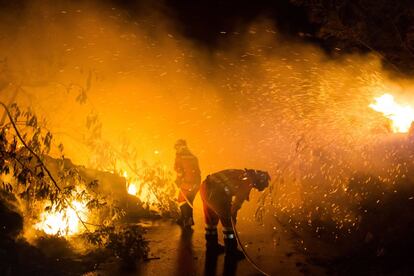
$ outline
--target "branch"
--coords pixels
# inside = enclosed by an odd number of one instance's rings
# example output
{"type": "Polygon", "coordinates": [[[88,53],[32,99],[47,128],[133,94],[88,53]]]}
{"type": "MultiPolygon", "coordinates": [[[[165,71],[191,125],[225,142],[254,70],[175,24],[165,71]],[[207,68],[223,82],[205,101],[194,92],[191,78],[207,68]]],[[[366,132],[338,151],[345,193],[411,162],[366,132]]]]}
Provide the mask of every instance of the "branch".
{"type": "MultiPolygon", "coordinates": [[[[35,153],[27,144],[24,140],[19,131],[16,125],[8,108],[4,103],[0,101],[0,105],[4,108],[9,119],[15,131],[17,136],[25,148],[36,158],[38,162],[43,168],[46,172],[48,176],[51,180],[55,187],[59,192],[63,192],[62,191],[57,182],[52,175],[50,171],[41,159],[38,154],[35,153]]],[[[90,232],[84,221],[79,216],[78,212],[66,198],[62,198],[75,213],[77,217],[87,231],[90,232]]]]}

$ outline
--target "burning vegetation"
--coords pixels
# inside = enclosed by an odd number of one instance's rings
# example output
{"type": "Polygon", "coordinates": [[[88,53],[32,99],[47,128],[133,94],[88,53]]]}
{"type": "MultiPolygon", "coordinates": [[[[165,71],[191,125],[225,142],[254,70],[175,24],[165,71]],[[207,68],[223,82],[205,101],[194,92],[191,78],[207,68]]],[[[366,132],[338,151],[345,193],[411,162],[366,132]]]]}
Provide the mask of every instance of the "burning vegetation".
{"type": "MultiPolygon", "coordinates": [[[[93,252],[99,250],[105,250],[122,259],[129,266],[135,264],[136,260],[148,258],[147,242],[143,238],[144,229],[136,225],[126,226],[124,220],[125,210],[119,202],[126,199],[129,193],[137,199],[132,201],[136,208],[141,208],[141,216],[146,210],[166,216],[174,216],[176,206],[170,195],[175,192],[174,188],[166,194],[171,182],[164,169],[146,164],[136,174],[136,179],[142,179],[140,184],[124,173],[124,178],[118,177],[124,190],[117,194],[111,193],[96,179],[91,179],[85,169],[74,165],[64,157],[63,144],[55,145],[53,137],[44,120],[40,121],[32,111],[22,111],[15,103],[9,107],[1,103],[9,122],[3,124],[0,131],[1,177],[1,215],[12,214],[14,219],[7,217],[3,224],[2,239],[13,241],[17,238],[26,240],[33,244],[54,242],[54,238],[62,238],[68,242],[68,246],[77,248],[78,252],[93,252]],[[59,154],[60,158],[53,158],[49,155],[54,148],[59,154]],[[137,191],[131,192],[131,185],[136,185],[137,191]],[[156,191],[148,190],[156,186],[160,188],[156,191]],[[83,246],[74,245],[82,241],[83,246]]],[[[11,244],[5,244],[7,250],[14,250],[27,245],[11,244]]],[[[13,268],[14,273],[24,273],[24,268],[13,268]]],[[[118,182],[111,180],[111,187],[118,182]]],[[[81,269],[93,269],[86,266],[81,269]]]]}

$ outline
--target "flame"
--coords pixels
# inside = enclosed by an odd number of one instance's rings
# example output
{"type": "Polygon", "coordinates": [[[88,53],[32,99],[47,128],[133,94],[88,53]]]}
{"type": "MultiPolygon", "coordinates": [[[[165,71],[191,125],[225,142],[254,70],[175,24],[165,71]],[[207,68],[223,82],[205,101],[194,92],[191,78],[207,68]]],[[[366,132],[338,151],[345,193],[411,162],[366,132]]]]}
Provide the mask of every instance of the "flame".
{"type": "Polygon", "coordinates": [[[74,235],[82,231],[82,226],[80,221],[76,213],[78,213],[82,220],[87,220],[86,208],[86,204],[82,202],[76,201],[75,200],[70,203],[73,208],[69,207],[59,212],[44,211],[40,215],[40,221],[34,225],[35,229],[42,231],[49,235],[68,236],[74,235]]]}
{"type": "Polygon", "coordinates": [[[138,188],[135,183],[131,183],[130,185],[129,183],[128,190],[128,194],[135,196],[137,196],[138,192],[138,188]]]}
{"type": "Polygon", "coordinates": [[[152,191],[150,189],[148,185],[144,185],[141,189],[140,195],[140,199],[144,202],[151,204],[157,203],[158,201],[156,197],[152,191]]]}
{"type": "Polygon", "coordinates": [[[407,105],[402,105],[396,102],[395,101],[393,96],[389,94],[385,94],[381,96],[376,98],[375,99],[375,103],[370,104],[369,107],[376,111],[381,113],[387,118],[391,120],[392,124],[392,128],[393,132],[398,133],[407,133],[409,130],[411,125],[414,120],[414,110],[411,106],[407,105]]]}
{"type": "Polygon", "coordinates": [[[142,202],[149,204],[153,204],[158,202],[157,198],[156,197],[148,185],[144,183],[140,183],[137,181],[128,184],[127,189],[128,194],[138,197],[142,202]]]}

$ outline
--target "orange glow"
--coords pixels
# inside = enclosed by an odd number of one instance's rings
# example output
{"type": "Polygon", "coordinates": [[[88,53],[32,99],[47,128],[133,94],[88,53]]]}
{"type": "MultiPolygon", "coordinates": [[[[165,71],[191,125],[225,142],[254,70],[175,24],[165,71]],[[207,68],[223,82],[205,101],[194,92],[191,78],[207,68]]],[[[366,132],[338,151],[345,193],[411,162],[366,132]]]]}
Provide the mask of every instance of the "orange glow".
{"type": "Polygon", "coordinates": [[[139,182],[140,181],[133,181],[129,178],[128,177],[128,173],[124,171],[123,175],[127,180],[127,190],[128,194],[138,197],[140,201],[148,204],[153,204],[158,202],[156,196],[152,193],[148,184],[139,182]]]}
{"type": "Polygon", "coordinates": [[[369,107],[378,112],[382,113],[384,116],[392,121],[392,128],[393,132],[398,133],[406,133],[409,131],[411,124],[414,120],[414,110],[411,106],[407,105],[403,105],[396,102],[393,96],[389,94],[385,94],[381,96],[376,98],[375,99],[375,103],[370,104],[369,107]]]}
{"type": "Polygon", "coordinates": [[[128,194],[135,196],[137,196],[138,192],[138,190],[137,186],[133,183],[131,183],[130,185],[129,183],[128,190],[128,194]]]}
{"type": "Polygon", "coordinates": [[[79,234],[82,230],[82,226],[80,221],[76,214],[77,211],[82,220],[87,220],[88,216],[86,211],[86,203],[77,201],[72,201],[71,205],[74,209],[68,206],[67,208],[59,212],[53,212],[45,211],[40,214],[40,221],[34,225],[35,229],[42,231],[49,235],[68,236],[79,234]]]}

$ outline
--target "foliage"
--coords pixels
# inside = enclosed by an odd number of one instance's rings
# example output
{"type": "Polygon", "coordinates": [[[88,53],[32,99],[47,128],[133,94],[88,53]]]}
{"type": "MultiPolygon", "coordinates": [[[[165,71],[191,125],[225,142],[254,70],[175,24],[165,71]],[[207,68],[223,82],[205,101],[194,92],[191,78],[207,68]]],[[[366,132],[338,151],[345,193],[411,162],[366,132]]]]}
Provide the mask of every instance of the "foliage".
{"type": "Polygon", "coordinates": [[[412,137],[393,136],[389,135],[378,140],[372,139],[350,143],[348,147],[336,147],[337,143],[328,147],[315,149],[313,144],[307,149],[303,149],[291,160],[287,160],[285,164],[279,164],[278,170],[274,174],[274,186],[266,196],[264,193],[259,203],[256,215],[258,219],[262,219],[265,211],[271,213],[276,225],[288,226],[299,237],[306,239],[313,237],[327,241],[336,246],[335,250],[354,251],[365,250],[374,256],[378,250],[397,248],[404,242],[414,243],[410,232],[414,223],[411,212],[414,202],[414,197],[412,151],[414,145],[412,137]]]}
{"type": "Polygon", "coordinates": [[[325,1],[317,0],[289,0],[295,5],[303,7],[308,16],[309,23],[313,26],[315,30],[313,35],[321,41],[324,47],[336,51],[346,52],[358,50],[373,51],[378,54],[392,66],[394,70],[398,72],[402,69],[407,73],[413,73],[414,45],[414,30],[412,26],[414,21],[413,4],[411,1],[401,1],[369,0],[359,1],[343,0],[339,1],[329,0],[325,1]]]}
{"type": "Polygon", "coordinates": [[[160,214],[164,216],[177,217],[178,213],[177,203],[175,199],[177,189],[173,181],[171,172],[164,169],[161,164],[151,165],[143,161],[141,168],[133,167],[133,171],[137,173],[137,179],[141,180],[143,184],[140,188],[142,189],[146,187],[150,191],[146,195],[148,200],[146,200],[148,207],[153,207],[160,212],[160,214]],[[153,202],[148,198],[153,196],[156,200],[153,202]]]}
{"type": "Polygon", "coordinates": [[[131,227],[119,227],[110,226],[106,227],[102,227],[96,231],[92,233],[85,233],[84,235],[87,240],[91,243],[98,246],[107,248],[113,251],[116,257],[118,257],[125,261],[126,265],[133,264],[137,260],[144,259],[144,260],[148,258],[148,242],[143,238],[144,229],[138,226],[131,227]]]}
{"type": "Polygon", "coordinates": [[[91,113],[86,120],[86,128],[85,143],[90,150],[91,154],[90,166],[99,170],[115,172],[122,176],[124,172],[128,172],[128,181],[139,183],[138,195],[145,208],[156,210],[161,216],[176,217],[178,213],[178,207],[175,199],[177,191],[177,187],[174,183],[172,172],[166,168],[159,162],[152,164],[144,161],[140,161],[137,150],[127,141],[122,141],[117,148],[102,137],[102,123],[97,114],[91,113]]]}
{"type": "MultiPolygon", "coordinates": [[[[97,180],[89,181],[83,179],[76,168],[66,167],[63,151],[63,145],[57,145],[56,150],[53,146],[53,134],[47,130],[45,120],[41,120],[29,110],[25,111],[20,110],[18,106],[14,104],[9,109],[10,123],[0,126],[0,174],[2,194],[0,200],[12,200],[21,211],[26,224],[32,226],[39,218],[39,213],[59,213],[69,208],[75,210],[77,217],[82,224],[85,236],[92,244],[103,246],[114,251],[117,256],[124,258],[145,257],[147,251],[145,242],[143,238],[141,229],[129,229],[120,230],[116,228],[116,224],[125,213],[122,209],[118,208],[114,200],[104,196],[98,192],[99,184],[97,180]],[[53,164],[56,160],[49,157],[52,148],[59,152],[61,158],[57,161],[57,165],[55,170],[45,164],[53,164]],[[72,202],[83,202],[83,210],[77,210],[72,202]],[[87,210],[87,217],[82,213],[87,210]],[[123,244],[129,248],[122,249],[123,244]],[[17,123],[19,128],[15,129],[17,123]]],[[[67,234],[67,230],[63,230],[60,234],[67,234]]]]}
{"type": "Polygon", "coordinates": [[[36,157],[21,143],[11,127],[11,123],[1,126],[0,135],[0,153],[1,157],[0,164],[0,173],[7,177],[2,177],[2,185],[3,189],[10,193],[14,193],[19,198],[24,199],[29,205],[35,201],[48,199],[55,205],[59,200],[59,191],[53,188],[53,184],[50,178],[46,175],[45,168],[41,164],[45,155],[49,154],[51,147],[51,141],[53,137],[50,132],[41,130],[45,122],[39,122],[36,116],[30,110],[22,112],[15,104],[10,109],[12,117],[15,122],[24,122],[23,128],[21,128],[21,135],[30,149],[41,159],[36,161],[36,157]]]}

